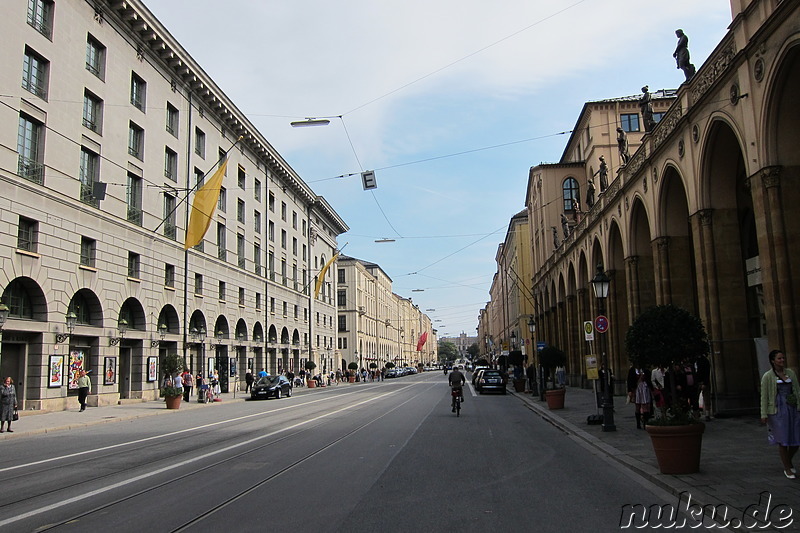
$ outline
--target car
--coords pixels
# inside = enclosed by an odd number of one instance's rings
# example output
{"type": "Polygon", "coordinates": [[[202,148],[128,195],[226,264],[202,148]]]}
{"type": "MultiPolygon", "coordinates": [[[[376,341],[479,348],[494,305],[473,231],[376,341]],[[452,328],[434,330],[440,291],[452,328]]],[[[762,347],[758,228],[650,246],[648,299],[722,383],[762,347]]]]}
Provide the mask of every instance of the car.
{"type": "Polygon", "coordinates": [[[272,397],[279,399],[283,396],[292,397],[292,386],[289,380],[284,375],[277,375],[275,376],[267,376],[259,378],[252,386],[251,393],[251,399],[259,399],[272,397]]]}
{"type": "Polygon", "coordinates": [[[491,369],[483,369],[480,373],[476,381],[475,386],[476,390],[481,394],[488,391],[497,391],[507,394],[506,383],[506,378],[499,370],[491,369]]]}
{"type": "Polygon", "coordinates": [[[473,370],[472,375],[472,384],[475,385],[477,379],[481,371],[490,368],[487,366],[478,366],[473,370]]]}
{"type": "Polygon", "coordinates": [[[399,374],[398,370],[394,369],[391,369],[386,372],[384,378],[394,378],[399,377],[400,374],[399,374]]]}

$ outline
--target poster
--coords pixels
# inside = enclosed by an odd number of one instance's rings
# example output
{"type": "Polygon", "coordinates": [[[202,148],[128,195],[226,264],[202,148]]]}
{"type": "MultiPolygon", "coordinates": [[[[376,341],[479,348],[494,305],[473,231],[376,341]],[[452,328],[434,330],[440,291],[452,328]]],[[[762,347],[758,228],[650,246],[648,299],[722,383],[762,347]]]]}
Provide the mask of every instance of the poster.
{"type": "Polygon", "coordinates": [[[157,380],[158,372],[158,358],[154,356],[149,356],[147,359],[147,382],[153,382],[157,380]]]}
{"type": "Polygon", "coordinates": [[[597,359],[596,355],[585,355],[586,371],[587,379],[595,380],[599,379],[598,370],[597,359]]]}
{"type": "Polygon", "coordinates": [[[214,375],[215,367],[215,358],[211,357],[210,356],[207,360],[207,369],[206,376],[210,377],[214,375]]]}
{"type": "Polygon", "coordinates": [[[49,358],[48,385],[49,388],[59,388],[63,386],[64,376],[64,356],[60,355],[51,355],[49,358]]]}
{"type": "Polygon", "coordinates": [[[116,383],[116,357],[105,357],[104,363],[104,385],[112,385],[116,383]]]}
{"type": "Polygon", "coordinates": [[[80,375],[80,372],[85,369],[85,353],[81,350],[74,350],[70,352],[68,383],[68,388],[72,390],[77,390],[77,380],[80,375]]]}

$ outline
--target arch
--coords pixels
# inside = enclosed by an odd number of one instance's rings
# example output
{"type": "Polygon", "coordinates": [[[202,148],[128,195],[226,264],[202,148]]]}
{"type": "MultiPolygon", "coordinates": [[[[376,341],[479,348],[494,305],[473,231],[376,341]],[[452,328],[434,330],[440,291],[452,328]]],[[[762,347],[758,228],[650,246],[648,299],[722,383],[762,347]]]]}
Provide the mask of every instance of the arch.
{"type": "Polygon", "coordinates": [[[283,327],[281,331],[280,345],[281,344],[287,345],[291,343],[290,342],[289,332],[287,328],[283,327]]]}
{"type": "Polygon", "coordinates": [[[299,346],[300,344],[300,335],[298,330],[294,328],[292,335],[292,345],[299,346]]]}
{"type": "Polygon", "coordinates": [[[763,133],[762,160],[768,164],[796,167],[800,166],[800,154],[797,149],[800,135],[797,126],[800,122],[800,111],[796,103],[796,92],[800,86],[800,34],[794,34],[791,39],[784,43],[781,50],[776,56],[774,67],[769,70],[772,74],[765,83],[765,100],[760,129],[763,133]]]}
{"type": "Polygon", "coordinates": [[[120,307],[117,320],[118,323],[125,319],[128,329],[144,331],[147,329],[146,316],[142,305],[135,297],[128,297],[120,307]]]}
{"type": "MultiPolygon", "coordinates": [[[[189,332],[195,331],[199,333],[203,333],[208,334],[208,331],[206,319],[202,311],[200,310],[195,310],[192,314],[189,323],[189,332]]],[[[170,328],[169,333],[174,333],[170,328]]]]}
{"type": "Polygon", "coordinates": [[[241,318],[236,322],[235,335],[236,340],[248,340],[248,329],[244,319],[241,318]]]}
{"type": "Polygon", "coordinates": [[[180,322],[178,314],[175,308],[170,304],[165,304],[162,308],[159,314],[158,320],[155,326],[157,331],[160,331],[161,324],[166,326],[166,332],[170,334],[180,334],[180,322]]]}
{"type": "Polygon", "coordinates": [[[102,306],[99,299],[94,292],[86,288],[82,288],[77,291],[71,299],[68,308],[68,313],[71,312],[75,314],[77,318],[77,323],[83,325],[98,326],[102,327],[103,323],[103,313],[102,306]]]}
{"type": "Polygon", "coordinates": [[[654,254],[652,240],[652,224],[643,200],[640,196],[636,195],[633,200],[630,211],[629,228],[629,253],[626,259],[629,265],[631,289],[631,312],[634,317],[644,310],[657,304],[654,254]]]}
{"type": "Polygon", "coordinates": [[[268,342],[273,344],[277,343],[278,339],[277,332],[275,325],[270,325],[268,331],[268,342]]]}
{"type": "Polygon", "coordinates": [[[47,303],[44,293],[38,283],[31,278],[22,276],[14,279],[10,281],[3,291],[1,300],[9,309],[9,318],[15,318],[43,321],[47,321],[47,303]]]}
{"type": "Polygon", "coordinates": [[[580,187],[578,181],[574,177],[570,176],[563,180],[562,187],[563,211],[571,213],[574,211],[576,205],[580,203],[580,187]]]}
{"type": "Polygon", "coordinates": [[[219,315],[215,323],[214,331],[213,336],[218,337],[225,339],[230,339],[230,334],[229,323],[224,315],[219,315]]]}
{"type": "Polygon", "coordinates": [[[656,265],[657,273],[656,277],[660,283],[658,290],[659,303],[666,304],[672,303],[698,316],[697,291],[695,273],[695,260],[689,214],[688,197],[684,178],[675,166],[668,165],[663,175],[657,209],[659,214],[659,225],[656,242],[657,252],[656,265]]]}
{"type": "Polygon", "coordinates": [[[261,323],[257,321],[253,327],[252,334],[252,338],[255,342],[259,342],[259,343],[263,341],[264,337],[263,327],[261,323]]]}

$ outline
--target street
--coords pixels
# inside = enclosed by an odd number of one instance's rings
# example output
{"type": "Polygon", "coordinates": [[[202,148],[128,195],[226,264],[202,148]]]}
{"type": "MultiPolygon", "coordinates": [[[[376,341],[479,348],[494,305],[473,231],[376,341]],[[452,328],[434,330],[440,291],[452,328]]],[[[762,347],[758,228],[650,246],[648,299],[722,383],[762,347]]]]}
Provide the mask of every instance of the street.
{"type": "Polygon", "coordinates": [[[209,530],[259,531],[302,527],[322,531],[480,531],[506,529],[516,531],[617,530],[624,504],[670,503],[674,498],[602,457],[598,452],[552,426],[511,395],[477,395],[467,387],[461,418],[451,413],[446,378],[437,372],[372,383],[347,384],[312,390],[299,389],[291,399],[233,402],[180,411],[173,416],[156,416],[5,441],[0,467],[5,489],[0,495],[0,531],[188,531],[209,530]]]}

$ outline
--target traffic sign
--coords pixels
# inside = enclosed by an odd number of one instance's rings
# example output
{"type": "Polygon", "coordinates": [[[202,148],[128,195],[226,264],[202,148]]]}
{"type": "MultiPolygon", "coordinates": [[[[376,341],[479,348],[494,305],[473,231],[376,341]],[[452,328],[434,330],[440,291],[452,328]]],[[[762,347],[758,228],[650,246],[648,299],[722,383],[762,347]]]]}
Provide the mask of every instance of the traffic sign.
{"type": "Polygon", "coordinates": [[[594,341],[594,327],[592,321],[584,321],[583,327],[584,331],[585,339],[587,341],[594,341]]]}
{"type": "Polygon", "coordinates": [[[598,315],[595,320],[595,328],[598,333],[606,333],[610,327],[608,318],[603,315],[598,315]]]}

